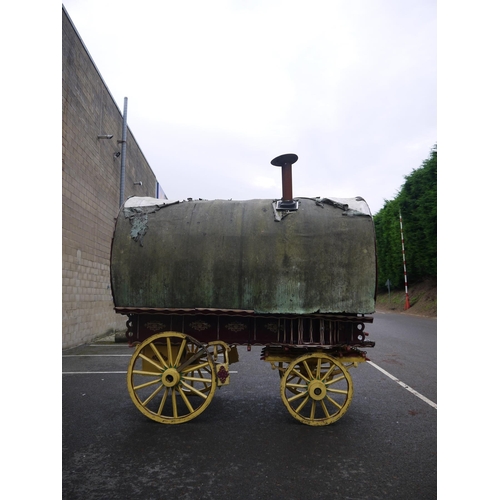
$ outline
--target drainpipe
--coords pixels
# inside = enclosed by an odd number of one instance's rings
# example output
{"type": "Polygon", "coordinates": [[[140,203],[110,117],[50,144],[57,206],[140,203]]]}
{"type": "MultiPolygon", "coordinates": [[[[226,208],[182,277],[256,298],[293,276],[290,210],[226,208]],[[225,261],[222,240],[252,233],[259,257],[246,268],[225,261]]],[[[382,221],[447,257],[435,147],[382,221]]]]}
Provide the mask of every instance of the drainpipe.
{"type": "Polygon", "coordinates": [[[123,121],[122,128],[122,140],[117,142],[121,144],[121,162],[120,185],[120,199],[119,203],[120,209],[124,202],[125,180],[125,173],[126,151],[127,127],[127,109],[128,99],[126,96],[124,99],[123,121]]]}

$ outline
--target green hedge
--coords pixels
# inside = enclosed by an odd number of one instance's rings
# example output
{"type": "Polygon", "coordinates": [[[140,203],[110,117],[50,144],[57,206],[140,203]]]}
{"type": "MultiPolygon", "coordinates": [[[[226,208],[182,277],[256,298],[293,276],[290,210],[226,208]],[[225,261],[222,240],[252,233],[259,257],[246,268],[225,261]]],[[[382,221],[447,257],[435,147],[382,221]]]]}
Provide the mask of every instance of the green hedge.
{"type": "Polygon", "coordinates": [[[378,288],[384,287],[388,278],[394,288],[404,286],[404,278],[400,221],[400,213],[402,217],[407,274],[409,282],[417,282],[427,277],[437,277],[437,144],[431,151],[429,156],[418,169],[414,169],[409,175],[405,177],[406,181],[401,187],[400,191],[394,200],[390,201],[385,200],[384,206],[374,217],[375,228],[377,241],[378,267],[378,288]]]}

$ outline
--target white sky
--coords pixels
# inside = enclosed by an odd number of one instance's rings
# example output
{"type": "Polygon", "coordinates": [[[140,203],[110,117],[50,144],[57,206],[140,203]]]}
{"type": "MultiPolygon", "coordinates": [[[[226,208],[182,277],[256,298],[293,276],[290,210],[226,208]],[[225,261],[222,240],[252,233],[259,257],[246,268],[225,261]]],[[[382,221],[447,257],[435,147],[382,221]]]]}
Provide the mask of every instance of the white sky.
{"type": "Polygon", "coordinates": [[[241,199],[281,197],[281,170],[269,164],[276,155],[293,152],[300,158],[293,168],[293,196],[364,197],[375,214],[387,200],[393,199],[409,173],[426,159],[437,140],[437,51],[436,0],[245,1],[241,0],[141,1],[67,0],[63,3],[120,109],[128,97],[127,123],[168,198],[241,199]]]}

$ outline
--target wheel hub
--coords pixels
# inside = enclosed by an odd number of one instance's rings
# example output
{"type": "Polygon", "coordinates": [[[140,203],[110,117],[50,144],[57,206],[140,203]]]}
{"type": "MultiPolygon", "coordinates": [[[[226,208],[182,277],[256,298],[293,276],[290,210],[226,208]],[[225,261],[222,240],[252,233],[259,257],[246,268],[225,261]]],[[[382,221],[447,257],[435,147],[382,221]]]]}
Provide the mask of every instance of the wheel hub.
{"type": "Polygon", "coordinates": [[[169,369],[165,370],[161,377],[163,385],[167,387],[174,387],[179,383],[180,379],[180,375],[178,371],[174,368],[167,368],[169,369]]]}
{"type": "Polygon", "coordinates": [[[309,384],[308,389],[309,396],[313,399],[318,401],[324,399],[324,396],[325,398],[327,392],[325,384],[319,380],[314,380],[309,384]]]}

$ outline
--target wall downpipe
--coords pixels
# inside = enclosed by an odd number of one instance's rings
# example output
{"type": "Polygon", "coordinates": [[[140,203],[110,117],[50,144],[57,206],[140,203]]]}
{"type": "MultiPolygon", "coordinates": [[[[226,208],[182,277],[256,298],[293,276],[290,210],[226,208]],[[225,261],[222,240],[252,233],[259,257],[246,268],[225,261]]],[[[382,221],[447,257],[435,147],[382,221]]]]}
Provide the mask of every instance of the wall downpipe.
{"type": "Polygon", "coordinates": [[[127,129],[127,114],[128,98],[125,96],[124,101],[123,117],[122,132],[122,140],[120,141],[121,145],[121,162],[120,185],[120,199],[119,204],[121,209],[124,202],[125,180],[125,173],[126,151],[127,129]]]}

